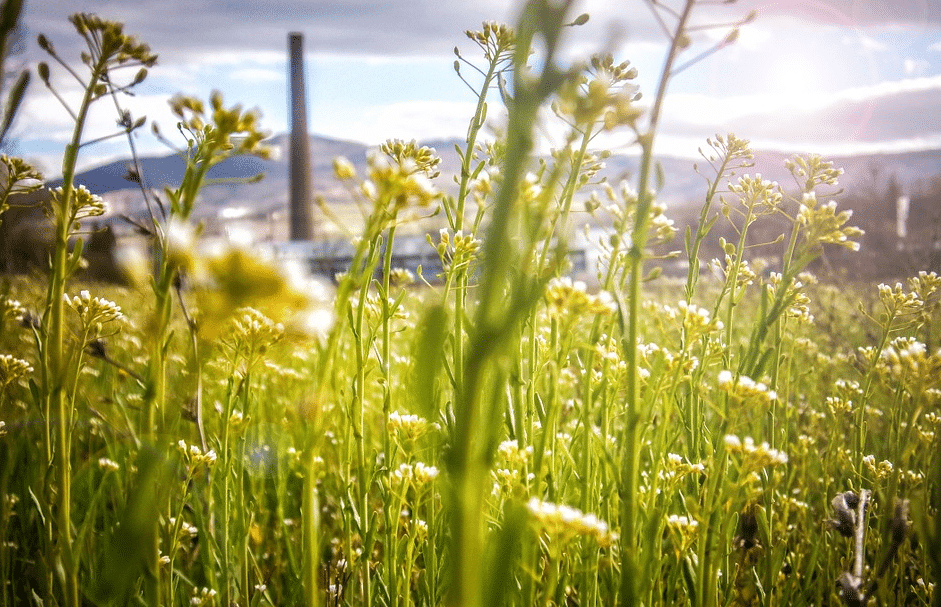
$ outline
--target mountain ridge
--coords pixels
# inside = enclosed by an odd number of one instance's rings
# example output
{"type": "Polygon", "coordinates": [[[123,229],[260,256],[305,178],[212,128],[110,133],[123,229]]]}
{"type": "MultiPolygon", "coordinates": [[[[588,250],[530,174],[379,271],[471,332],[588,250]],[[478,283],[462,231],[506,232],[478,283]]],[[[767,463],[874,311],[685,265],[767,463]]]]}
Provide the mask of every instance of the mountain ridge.
{"type": "MultiPolygon", "coordinates": [[[[203,204],[209,207],[237,204],[253,206],[259,212],[287,205],[289,170],[289,134],[281,134],[267,140],[274,153],[270,160],[249,156],[233,157],[214,167],[207,173],[210,181],[203,194],[203,204]],[[262,172],[266,176],[258,183],[242,182],[262,172]]],[[[941,174],[941,149],[828,158],[836,166],[845,168],[842,184],[849,191],[863,188],[884,187],[893,176],[904,189],[920,179],[929,179],[941,174]]],[[[310,135],[315,195],[322,195],[329,202],[341,202],[348,192],[333,177],[332,160],[338,156],[347,157],[361,175],[365,175],[367,154],[374,146],[317,135],[310,135]]],[[[665,179],[660,197],[670,206],[696,203],[705,191],[705,177],[712,177],[707,161],[667,156],[658,158],[665,179]],[[693,169],[697,165],[701,175],[693,169]]],[[[95,194],[103,195],[136,190],[139,186],[125,177],[130,166],[130,158],[111,162],[79,173],[75,182],[84,185],[95,194]]],[[[163,156],[149,156],[140,159],[144,182],[149,188],[160,190],[177,185],[183,177],[185,165],[182,156],[173,153],[163,156]]],[[[755,166],[743,172],[759,173],[783,184],[791,182],[783,161],[794,154],[760,150],[755,152],[755,166]]],[[[447,189],[452,183],[449,177],[459,174],[458,159],[453,147],[463,141],[443,139],[422,144],[435,148],[442,158],[440,187],[447,189]]],[[[635,176],[640,162],[636,155],[614,154],[605,161],[606,166],[601,175],[614,182],[635,176]]],[[[50,188],[62,184],[60,179],[49,183],[50,188]]]]}

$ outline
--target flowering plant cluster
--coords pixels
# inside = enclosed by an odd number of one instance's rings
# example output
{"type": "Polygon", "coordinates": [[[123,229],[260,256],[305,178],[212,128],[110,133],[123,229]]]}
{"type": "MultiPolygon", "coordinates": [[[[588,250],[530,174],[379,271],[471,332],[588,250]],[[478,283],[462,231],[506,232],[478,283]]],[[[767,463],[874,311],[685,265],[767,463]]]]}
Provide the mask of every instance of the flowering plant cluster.
{"type": "MultiPolygon", "coordinates": [[[[157,195],[137,165],[129,167],[150,213],[136,228],[150,246],[125,287],[82,283],[81,221],[107,212],[107,202],[73,181],[91,102],[110,96],[118,109],[119,134],[130,136],[145,123],[122,108],[123,94],[142,82],[157,58],[119,25],[85,14],[71,21],[90,49],[79,57],[89,73],[79,77],[44,36],[39,45],[87,88],[63,165],[64,186],[47,194],[54,244],[49,277],[5,279],[0,286],[0,571],[18,584],[0,584],[0,605],[384,605],[697,605],[931,603],[937,570],[941,418],[941,278],[928,270],[891,286],[833,285],[820,257],[829,246],[855,250],[861,233],[834,201],[841,171],[818,156],[795,156],[785,163],[795,182],[788,187],[761,177],[748,141],[729,134],[707,139],[703,208],[675,251],[665,253],[678,231],[661,196],[653,152],[669,79],[710,52],[682,61],[708,28],[664,2],[649,3],[671,44],[655,96],[642,104],[636,67],[604,53],[579,61],[563,55],[563,39],[590,18],[566,16],[567,3],[531,0],[516,27],[488,23],[466,36],[484,57],[480,64],[455,49],[455,71],[477,100],[465,141],[457,145],[453,188],[439,185],[444,163],[436,150],[405,140],[388,140],[368,156],[365,173],[339,157],[333,171],[362,213],[362,225],[344,225],[355,251],[344,273],[324,279],[274,265],[247,250],[203,254],[196,208],[209,168],[240,154],[268,157],[258,111],[183,95],[170,99],[186,173],[181,183],[157,195]],[[611,185],[602,176],[612,152],[596,149],[601,133],[615,136],[623,129],[641,152],[636,178],[611,185]],[[437,275],[392,263],[397,233],[424,227],[437,275]],[[599,263],[587,276],[570,262],[570,240],[590,215],[586,233],[599,263]],[[686,279],[661,279],[661,260],[685,261],[686,279]],[[541,136],[559,126],[561,146],[543,154],[541,136]],[[718,245],[713,275],[699,271],[712,244],[718,245]],[[840,536],[852,537],[853,567],[847,566],[840,536]],[[866,536],[869,508],[883,533],[866,536]],[[121,84],[118,69],[139,69],[121,84]]],[[[4,155],[0,214],[41,183],[38,171],[4,155]]],[[[718,48],[734,42],[749,16],[729,24],[718,48]]],[[[39,75],[51,87],[49,65],[39,75]]]]}

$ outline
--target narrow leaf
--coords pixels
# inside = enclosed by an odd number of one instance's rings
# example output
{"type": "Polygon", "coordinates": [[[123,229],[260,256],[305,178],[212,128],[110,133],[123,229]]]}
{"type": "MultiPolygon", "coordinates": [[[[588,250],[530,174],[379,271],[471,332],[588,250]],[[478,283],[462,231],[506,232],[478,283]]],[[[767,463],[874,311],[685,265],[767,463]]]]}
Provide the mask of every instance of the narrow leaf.
{"type": "Polygon", "coordinates": [[[437,305],[428,310],[418,326],[418,344],[415,365],[416,372],[412,377],[414,401],[417,407],[417,413],[429,420],[434,420],[437,415],[435,403],[435,381],[444,360],[442,354],[446,330],[447,314],[442,306],[437,305]]]}
{"type": "Polygon", "coordinates": [[[10,92],[4,112],[2,124],[0,124],[0,145],[2,145],[4,139],[21,104],[30,80],[30,72],[24,71],[20,75],[10,92]]]}

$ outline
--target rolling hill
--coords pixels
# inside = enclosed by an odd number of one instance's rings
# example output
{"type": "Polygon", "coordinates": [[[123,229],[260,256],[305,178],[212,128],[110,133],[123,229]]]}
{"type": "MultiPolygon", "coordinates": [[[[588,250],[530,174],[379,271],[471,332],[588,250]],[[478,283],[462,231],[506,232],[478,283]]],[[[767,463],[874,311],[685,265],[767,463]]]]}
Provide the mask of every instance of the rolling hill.
{"type": "MultiPolygon", "coordinates": [[[[248,157],[235,157],[215,167],[209,173],[209,178],[222,182],[207,186],[202,195],[201,214],[213,215],[221,208],[235,206],[249,209],[257,213],[268,213],[286,207],[288,198],[289,158],[288,149],[289,135],[281,134],[268,141],[274,152],[271,160],[248,157]],[[265,178],[255,184],[238,182],[263,172],[265,178]]],[[[919,181],[941,175],[941,150],[833,158],[834,164],[846,170],[841,184],[849,194],[875,188],[882,191],[893,175],[904,190],[919,181]]],[[[336,156],[345,156],[356,166],[360,175],[364,174],[368,147],[360,143],[336,140],[314,135],[310,137],[313,160],[314,191],[332,205],[350,201],[346,189],[333,178],[332,161],[336,156]]],[[[711,176],[705,161],[665,156],[659,160],[665,178],[661,198],[672,207],[699,203],[705,190],[705,179],[693,170],[694,163],[704,175],[711,176]]],[[[118,194],[128,202],[126,212],[134,212],[137,184],[125,179],[130,161],[120,160],[78,174],[76,181],[99,195],[118,194]]],[[[179,155],[170,154],[162,157],[149,157],[141,159],[142,171],[147,186],[159,190],[180,183],[185,166],[179,155]]],[[[783,165],[786,154],[768,151],[757,151],[756,166],[751,170],[790,187],[792,180],[783,165]]],[[[453,139],[425,143],[435,148],[442,157],[441,176],[438,180],[439,187],[448,189],[459,170],[453,139]]],[[[613,182],[636,177],[638,158],[627,155],[614,155],[607,160],[603,175],[613,182]]],[[[61,183],[50,182],[52,188],[61,183]]]]}

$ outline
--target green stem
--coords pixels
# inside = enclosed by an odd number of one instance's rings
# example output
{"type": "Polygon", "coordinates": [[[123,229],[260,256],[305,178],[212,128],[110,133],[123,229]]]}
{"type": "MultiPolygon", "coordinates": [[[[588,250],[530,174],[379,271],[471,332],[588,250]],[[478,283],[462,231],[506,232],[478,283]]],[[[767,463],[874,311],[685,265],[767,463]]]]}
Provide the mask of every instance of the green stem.
{"type": "MultiPolygon", "coordinates": [[[[517,181],[523,170],[532,146],[530,127],[535,119],[536,107],[526,107],[511,113],[508,131],[512,140],[504,171],[505,179],[494,212],[486,242],[485,266],[475,330],[468,348],[472,355],[466,359],[464,378],[456,414],[454,461],[452,467],[456,494],[452,525],[452,535],[455,576],[452,585],[449,604],[454,606],[479,607],[482,599],[480,565],[483,554],[483,490],[488,475],[483,451],[484,445],[477,432],[481,424],[492,424],[494,420],[486,419],[483,409],[485,385],[492,369],[488,365],[501,350],[512,324],[499,310],[503,307],[503,292],[510,256],[499,250],[507,241],[511,214],[515,207],[519,185],[517,181]]],[[[520,316],[526,310],[515,310],[520,316]]],[[[511,307],[506,314],[514,314],[511,307]]]]}
{"type": "MultiPolygon", "coordinates": [[[[382,297],[382,357],[381,366],[385,382],[383,404],[383,423],[387,423],[391,410],[391,405],[393,380],[391,372],[392,357],[391,352],[391,334],[392,316],[394,312],[391,308],[391,276],[394,238],[396,229],[394,215],[388,233],[383,261],[382,284],[380,292],[382,297]]],[[[383,432],[383,451],[387,454],[391,453],[390,437],[388,432],[383,432]]]]}
{"type": "Polygon", "coordinates": [[[167,258],[167,251],[164,250],[159,279],[154,288],[155,300],[155,325],[144,400],[141,434],[147,442],[154,444],[163,424],[158,424],[158,411],[162,417],[166,400],[166,371],[167,363],[166,356],[167,338],[171,316],[172,304],[171,290],[175,272],[169,265],[167,258]]]}
{"type": "MultiPolygon", "coordinates": [[[[705,531],[700,538],[698,550],[698,599],[700,607],[710,607],[715,606],[718,580],[716,560],[720,549],[716,544],[716,538],[725,539],[725,534],[719,528],[720,524],[724,528],[726,524],[724,515],[721,511],[721,503],[718,503],[719,487],[726,478],[726,471],[728,458],[724,451],[720,454],[714,474],[710,476],[705,485],[706,494],[702,498],[703,507],[702,514],[706,522],[705,531]]],[[[725,445],[720,445],[718,449],[723,450],[725,445]]]]}
{"type": "Polygon", "coordinates": [[[320,559],[320,542],[319,538],[320,516],[320,506],[316,487],[315,462],[315,449],[310,445],[306,451],[305,462],[306,473],[303,484],[304,491],[302,504],[303,536],[304,553],[303,560],[303,577],[305,604],[310,607],[320,607],[320,590],[318,584],[318,579],[320,559]]]}
{"type": "MultiPolygon", "coordinates": [[[[11,555],[11,544],[8,537],[10,519],[12,512],[12,502],[8,497],[9,481],[16,466],[15,459],[14,443],[10,441],[0,441],[0,495],[4,498],[0,502],[0,579],[4,580],[0,589],[0,607],[8,607],[12,604],[8,585],[5,581],[11,579],[12,560],[11,555]]],[[[0,394],[0,411],[6,411],[6,392],[0,394]]]]}
{"type": "Polygon", "coordinates": [[[750,225],[753,221],[754,200],[748,202],[746,217],[741,230],[735,252],[735,260],[727,278],[728,301],[725,322],[725,343],[726,347],[725,362],[726,366],[731,366],[733,325],[734,311],[740,297],[738,289],[738,282],[744,256],[746,236],[750,225]]]}
{"type": "MultiPolygon", "coordinates": [[[[467,144],[464,150],[458,194],[456,201],[457,206],[452,219],[455,233],[463,231],[465,210],[472,170],[472,165],[477,137],[484,124],[487,106],[486,102],[487,94],[497,73],[497,67],[501,59],[500,53],[496,52],[489,65],[479,94],[474,116],[468,126],[467,144]]],[[[461,264],[459,268],[455,269],[456,281],[454,312],[453,355],[452,368],[454,376],[454,394],[461,394],[463,387],[465,337],[465,313],[468,282],[466,264],[461,264]]]]}
{"type": "Polygon", "coordinates": [[[222,418],[221,454],[222,496],[224,507],[221,524],[221,560],[220,564],[223,604],[230,605],[232,600],[231,591],[230,571],[231,567],[230,544],[231,509],[227,506],[233,502],[230,493],[231,466],[233,458],[230,446],[230,426],[229,421],[232,414],[235,389],[245,389],[244,378],[241,386],[237,388],[235,380],[229,380],[229,386],[222,418]]]}
{"type": "MultiPolygon", "coordinates": [[[[383,413],[382,424],[387,424],[390,417],[393,382],[391,371],[392,360],[391,347],[391,328],[393,311],[391,307],[391,268],[394,240],[396,228],[394,212],[385,245],[381,285],[379,292],[382,299],[381,305],[382,315],[381,325],[382,339],[382,354],[380,363],[384,381],[383,413]]],[[[388,478],[390,470],[394,464],[391,437],[389,432],[382,432],[383,452],[388,459],[388,464],[385,468],[384,476],[388,478]]],[[[385,524],[384,546],[389,547],[396,545],[397,524],[385,524]]],[[[392,592],[392,603],[389,607],[397,607],[398,592],[392,592]]],[[[401,508],[391,513],[386,510],[385,515],[396,517],[401,508]]],[[[395,568],[387,567],[390,576],[395,568]]],[[[386,548],[387,564],[390,553],[386,548]]],[[[392,558],[397,558],[397,553],[391,553],[392,558]]]]}
{"type": "MultiPolygon", "coordinates": [[[[568,177],[560,195],[560,213],[552,218],[552,224],[547,231],[549,236],[545,240],[537,265],[538,269],[546,266],[549,251],[552,245],[552,236],[560,226],[564,229],[568,224],[571,206],[578,183],[580,172],[588,146],[594,133],[590,127],[586,127],[583,133],[580,146],[572,160],[568,177]]],[[[563,233],[557,235],[559,245],[565,241],[563,233]]]]}
{"type": "Polygon", "coordinates": [[[720,182],[731,159],[730,155],[725,155],[715,180],[711,182],[700,215],[695,239],[688,253],[688,272],[685,290],[686,301],[691,304],[699,278],[700,264],[698,255],[703,241],[708,234],[706,227],[712,202],[717,192],[720,182]]]}
{"type": "MultiPolygon", "coordinates": [[[[74,216],[74,181],[77,159],[88,111],[94,98],[93,90],[105,70],[105,61],[101,60],[94,67],[79,110],[77,114],[71,142],[66,146],[63,161],[63,183],[58,206],[56,210],[55,240],[47,302],[47,308],[43,324],[45,333],[44,368],[48,370],[44,392],[48,400],[48,411],[54,414],[56,421],[55,449],[57,525],[55,542],[60,552],[64,586],[64,605],[80,606],[77,557],[74,553],[71,522],[71,434],[72,412],[65,385],[69,373],[64,356],[64,297],[68,271],[68,243],[74,216]]],[[[50,569],[54,568],[51,563],[47,563],[50,569]]]]}
{"type": "Polygon", "coordinates": [[[365,422],[366,359],[368,355],[369,342],[364,333],[366,329],[365,312],[372,269],[375,267],[378,243],[376,239],[371,241],[366,273],[362,274],[355,320],[356,373],[354,389],[353,418],[353,431],[356,448],[356,461],[360,516],[360,534],[364,541],[363,554],[365,562],[363,572],[363,605],[371,605],[371,576],[369,563],[372,550],[371,541],[369,494],[369,476],[366,465],[365,422]]]}
{"type": "MultiPolygon", "coordinates": [[[[511,265],[519,260],[517,246],[512,243],[511,228],[518,225],[520,180],[528,164],[533,145],[532,129],[545,94],[554,86],[548,73],[536,82],[524,67],[537,24],[533,13],[541,8],[534,3],[525,8],[516,42],[515,67],[516,97],[510,105],[503,179],[496,198],[487,237],[484,242],[484,265],[479,289],[480,293],[473,331],[468,346],[462,389],[456,396],[454,438],[450,464],[454,507],[451,520],[453,577],[447,604],[457,607],[478,607],[483,603],[482,570],[484,530],[484,489],[488,484],[488,452],[499,428],[498,406],[503,394],[502,379],[508,374],[498,360],[512,336],[518,334],[517,324],[530,309],[535,299],[526,290],[526,277],[517,274],[511,265]],[[522,79],[521,70],[527,71],[527,80],[522,79]],[[510,276],[509,293],[504,292],[510,276]]],[[[554,72],[553,63],[554,37],[558,32],[546,31],[546,41],[548,47],[546,72],[554,72]]]]}
{"type": "Polygon", "coordinates": [[[639,576],[640,551],[637,502],[639,482],[640,432],[642,423],[639,366],[637,347],[639,331],[641,274],[653,200],[649,187],[653,162],[654,141],[673,66],[686,37],[684,31],[694,4],[694,0],[687,0],[678,21],[661,75],[647,133],[638,138],[642,149],[642,159],[639,176],[637,209],[628,258],[629,265],[627,334],[622,342],[627,366],[627,417],[624,434],[621,488],[622,494],[621,517],[621,554],[623,558],[621,573],[620,606],[632,607],[641,603],[641,581],[639,576]]]}
{"type": "Polygon", "coordinates": [[[780,282],[777,286],[773,303],[767,313],[758,319],[754,326],[747,351],[740,361],[738,367],[738,373],[746,372],[750,376],[759,375],[757,365],[760,357],[761,347],[771,327],[779,318],[786,308],[786,297],[796,274],[806,265],[805,256],[800,256],[797,262],[793,261],[799,234],[799,224],[794,222],[787,250],[784,256],[780,282]]]}

